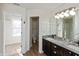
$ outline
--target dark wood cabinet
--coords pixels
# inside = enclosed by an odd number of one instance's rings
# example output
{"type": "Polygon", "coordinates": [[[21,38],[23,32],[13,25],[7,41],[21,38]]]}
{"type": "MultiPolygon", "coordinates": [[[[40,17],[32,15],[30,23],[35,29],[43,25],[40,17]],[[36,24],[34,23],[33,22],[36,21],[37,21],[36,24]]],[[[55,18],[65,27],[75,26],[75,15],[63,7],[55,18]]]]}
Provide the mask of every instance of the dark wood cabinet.
{"type": "Polygon", "coordinates": [[[43,39],[43,50],[45,54],[46,52],[46,55],[51,56],[77,56],[79,55],[69,50],[57,45],[53,43],[48,41],[48,40],[43,39]]]}
{"type": "Polygon", "coordinates": [[[61,47],[55,44],[50,42],[50,47],[51,45],[50,50],[51,54],[50,52],[51,56],[53,55],[56,56],[62,56],[64,51],[65,50],[61,47]]]}
{"type": "Polygon", "coordinates": [[[64,48],[64,53],[63,51],[64,55],[65,56],[79,56],[79,55],[69,50],[64,48]]]}
{"type": "Polygon", "coordinates": [[[46,40],[43,40],[43,49],[45,54],[46,52],[46,55],[50,56],[50,42],[46,40]]]}

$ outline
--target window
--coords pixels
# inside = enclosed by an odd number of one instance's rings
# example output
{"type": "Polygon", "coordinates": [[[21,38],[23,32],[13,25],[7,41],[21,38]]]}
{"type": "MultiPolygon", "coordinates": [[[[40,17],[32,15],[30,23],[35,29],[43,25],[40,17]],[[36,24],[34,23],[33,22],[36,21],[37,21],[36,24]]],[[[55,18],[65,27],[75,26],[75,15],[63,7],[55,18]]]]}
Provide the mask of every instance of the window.
{"type": "Polygon", "coordinates": [[[21,20],[19,20],[15,19],[17,20],[12,20],[13,30],[13,36],[21,36],[21,20]]]}

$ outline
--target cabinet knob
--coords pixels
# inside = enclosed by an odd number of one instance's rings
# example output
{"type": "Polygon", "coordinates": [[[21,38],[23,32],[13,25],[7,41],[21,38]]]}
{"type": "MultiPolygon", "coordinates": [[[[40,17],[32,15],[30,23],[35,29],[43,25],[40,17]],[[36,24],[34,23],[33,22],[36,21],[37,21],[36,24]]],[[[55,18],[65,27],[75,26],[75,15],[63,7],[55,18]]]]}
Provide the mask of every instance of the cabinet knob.
{"type": "Polygon", "coordinates": [[[57,46],[54,46],[54,48],[57,48],[57,46]]]}
{"type": "Polygon", "coordinates": [[[56,55],[56,51],[52,51],[55,53],[56,55]]]}
{"type": "Polygon", "coordinates": [[[71,52],[68,53],[71,54],[71,52]]]}

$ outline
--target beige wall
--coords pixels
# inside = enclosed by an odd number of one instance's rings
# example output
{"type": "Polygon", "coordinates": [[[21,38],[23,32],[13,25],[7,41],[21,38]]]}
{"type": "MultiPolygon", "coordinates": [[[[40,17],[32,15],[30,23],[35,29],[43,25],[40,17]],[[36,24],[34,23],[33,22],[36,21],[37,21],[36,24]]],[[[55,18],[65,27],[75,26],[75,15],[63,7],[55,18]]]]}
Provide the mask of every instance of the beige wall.
{"type": "Polygon", "coordinates": [[[3,10],[2,6],[3,7],[1,3],[0,6],[0,55],[3,55],[3,50],[4,52],[3,47],[4,43],[3,45],[4,42],[3,41],[3,13],[2,8],[3,10]]]}

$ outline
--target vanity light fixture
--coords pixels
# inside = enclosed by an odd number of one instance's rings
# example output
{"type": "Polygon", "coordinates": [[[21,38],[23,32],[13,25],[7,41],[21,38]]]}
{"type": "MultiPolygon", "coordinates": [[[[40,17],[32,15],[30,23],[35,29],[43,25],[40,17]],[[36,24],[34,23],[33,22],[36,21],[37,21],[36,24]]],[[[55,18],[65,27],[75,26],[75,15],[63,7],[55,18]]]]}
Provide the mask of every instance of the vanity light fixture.
{"type": "Polygon", "coordinates": [[[73,16],[76,14],[75,10],[77,9],[73,7],[74,8],[71,8],[64,10],[61,12],[56,13],[55,18],[58,19],[66,17],[73,16]]]}

